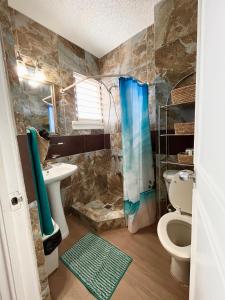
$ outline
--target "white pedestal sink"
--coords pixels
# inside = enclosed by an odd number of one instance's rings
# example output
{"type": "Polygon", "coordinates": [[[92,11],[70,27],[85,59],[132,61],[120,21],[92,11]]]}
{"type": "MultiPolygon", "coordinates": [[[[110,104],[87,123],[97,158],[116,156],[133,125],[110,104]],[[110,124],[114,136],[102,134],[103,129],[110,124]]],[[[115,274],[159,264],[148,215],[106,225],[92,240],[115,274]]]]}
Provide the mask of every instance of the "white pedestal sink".
{"type": "Polygon", "coordinates": [[[43,175],[45,183],[47,187],[47,189],[51,210],[52,216],[54,220],[59,226],[62,235],[62,239],[66,238],[68,236],[69,232],[67,224],[65,217],[61,198],[60,187],[60,181],[70,176],[76,171],[77,167],[78,166],[64,163],[54,163],[56,164],[52,164],[50,168],[46,170],[43,170],[43,175]]]}

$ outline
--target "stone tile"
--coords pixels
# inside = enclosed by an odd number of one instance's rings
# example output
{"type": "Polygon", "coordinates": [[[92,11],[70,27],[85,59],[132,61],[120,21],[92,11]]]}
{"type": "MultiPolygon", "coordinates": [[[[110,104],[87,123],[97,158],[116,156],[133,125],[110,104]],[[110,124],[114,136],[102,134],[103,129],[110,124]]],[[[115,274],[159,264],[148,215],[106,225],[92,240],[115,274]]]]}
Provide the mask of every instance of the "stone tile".
{"type": "Polygon", "coordinates": [[[3,30],[4,45],[4,49],[6,56],[8,76],[11,90],[11,95],[14,106],[15,105],[14,109],[16,116],[17,129],[18,133],[25,133],[24,128],[29,125],[24,117],[22,118],[23,112],[27,104],[26,98],[20,90],[20,85],[16,71],[15,48],[19,46],[24,62],[30,65],[35,66],[37,60],[38,60],[46,77],[47,81],[53,83],[57,88],[56,95],[58,122],[57,126],[58,128],[57,132],[61,134],[73,134],[72,122],[75,118],[75,109],[74,96],[70,92],[66,97],[66,105],[60,102],[60,98],[59,89],[62,85],[64,87],[74,82],[73,73],[75,71],[86,75],[95,73],[99,73],[99,67],[97,58],[70,42],[66,40],[39,24],[24,15],[9,8],[6,1],[0,6],[0,19],[3,30]],[[14,41],[18,41],[18,45],[14,41]]]}
{"type": "Polygon", "coordinates": [[[62,180],[60,186],[62,188],[68,188],[66,187],[71,186],[71,177],[72,176],[68,177],[62,180]]]}
{"type": "Polygon", "coordinates": [[[75,56],[76,56],[82,59],[85,59],[85,50],[81,48],[73,43],[60,36],[58,38],[60,43],[66,48],[71,50],[71,52],[73,52],[75,56]]]}
{"type": "MultiPolygon", "coordinates": [[[[121,207],[116,208],[112,206],[111,208],[105,208],[105,204],[99,200],[97,200],[89,203],[89,205],[84,205],[81,203],[75,202],[72,208],[72,211],[75,215],[80,217],[83,222],[89,227],[91,231],[100,232],[113,229],[125,227],[126,225],[123,209],[121,209],[121,207]]],[[[106,205],[109,206],[109,204],[106,205]]]]}
{"type": "Polygon", "coordinates": [[[151,61],[147,63],[147,82],[150,84],[154,83],[155,77],[156,77],[155,66],[155,62],[153,61],[151,61]]]}
{"type": "Polygon", "coordinates": [[[57,35],[52,32],[45,27],[41,25],[24,15],[18,12],[13,11],[12,15],[12,19],[14,23],[14,32],[15,40],[18,40],[18,44],[21,54],[30,58],[34,61],[33,65],[37,59],[44,64],[52,67],[57,68],[58,64],[57,43],[57,39],[58,39],[57,35]]]}
{"type": "Polygon", "coordinates": [[[126,74],[131,71],[132,67],[132,49],[131,40],[129,40],[124,43],[120,45],[119,53],[120,59],[119,57],[120,70],[120,74],[126,74]]]}
{"type": "Polygon", "coordinates": [[[111,149],[121,150],[122,148],[122,139],[121,132],[117,132],[119,133],[111,134],[110,137],[111,145],[111,149]]]}
{"type": "Polygon", "coordinates": [[[103,74],[118,74],[120,70],[120,47],[118,47],[100,59],[100,73],[103,74]]]}
{"type": "Polygon", "coordinates": [[[39,276],[41,289],[41,295],[43,300],[47,299],[51,299],[50,294],[47,275],[45,269],[45,259],[43,245],[41,232],[40,227],[37,203],[32,202],[29,206],[29,210],[31,223],[32,230],[34,243],[38,269],[39,276]]]}
{"type": "Polygon", "coordinates": [[[147,28],[147,35],[146,39],[147,45],[147,61],[153,64],[154,64],[155,47],[154,42],[154,25],[151,25],[151,26],[147,28]]]}
{"type": "Polygon", "coordinates": [[[173,85],[177,83],[182,77],[188,74],[193,71],[194,71],[196,63],[196,32],[182,38],[178,39],[172,43],[166,45],[155,52],[155,56],[156,74],[160,74],[162,77],[167,79],[173,85]]]}
{"type": "Polygon", "coordinates": [[[130,74],[130,75],[135,77],[136,78],[140,81],[142,82],[146,82],[148,81],[148,77],[147,62],[146,64],[133,70],[130,74]]]}
{"type": "Polygon", "coordinates": [[[156,101],[155,86],[149,86],[149,112],[150,126],[151,130],[156,130],[157,126],[156,113],[156,101]]]}
{"type": "Polygon", "coordinates": [[[117,202],[117,205],[119,201],[121,203],[119,204],[120,206],[123,200],[123,177],[121,173],[119,171],[118,173],[114,173],[108,174],[107,178],[108,190],[112,196],[112,197],[114,196],[116,198],[112,198],[117,202]]]}
{"type": "Polygon", "coordinates": [[[164,0],[155,5],[155,48],[156,50],[164,46],[169,43],[173,42],[178,39],[196,32],[197,28],[197,0],[164,0]]]}
{"type": "Polygon", "coordinates": [[[98,58],[97,58],[91,54],[89,52],[85,51],[85,61],[87,74],[94,75],[98,75],[99,73],[99,62],[98,58]]]}
{"type": "Polygon", "coordinates": [[[135,35],[131,40],[131,46],[132,50],[131,59],[131,64],[133,69],[139,68],[143,66],[144,64],[146,67],[147,57],[147,29],[144,29],[144,30],[135,35]]]}

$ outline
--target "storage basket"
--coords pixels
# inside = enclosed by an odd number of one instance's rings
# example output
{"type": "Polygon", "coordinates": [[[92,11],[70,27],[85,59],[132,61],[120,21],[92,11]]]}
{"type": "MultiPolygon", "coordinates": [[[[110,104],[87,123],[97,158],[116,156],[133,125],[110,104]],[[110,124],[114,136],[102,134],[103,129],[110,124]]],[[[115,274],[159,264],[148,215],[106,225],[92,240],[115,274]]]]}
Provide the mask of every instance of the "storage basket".
{"type": "Polygon", "coordinates": [[[174,124],[175,134],[194,134],[194,122],[191,122],[187,123],[176,123],[174,124]]]}
{"type": "Polygon", "coordinates": [[[178,163],[183,164],[193,164],[193,156],[191,155],[189,155],[183,152],[179,153],[178,152],[177,157],[178,163]]]}
{"type": "Polygon", "coordinates": [[[183,103],[194,102],[195,100],[195,90],[196,86],[194,83],[193,85],[189,85],[184,87],[178,88],[175,89],[171,91],[171,100],[173,104],[179,104],[183,103]]]}

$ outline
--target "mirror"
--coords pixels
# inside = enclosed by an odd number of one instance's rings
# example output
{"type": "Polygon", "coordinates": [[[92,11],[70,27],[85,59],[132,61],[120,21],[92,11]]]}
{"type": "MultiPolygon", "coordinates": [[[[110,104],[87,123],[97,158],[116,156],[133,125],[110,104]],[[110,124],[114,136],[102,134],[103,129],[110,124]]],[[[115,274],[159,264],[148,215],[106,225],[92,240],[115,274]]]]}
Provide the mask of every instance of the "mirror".
{"type": "Polygon", "coordinates": [[[51,134],[56,133],[56,117],[55,102],[54,85],[46,81],[34,80],[31,72],[35,72],[29,67],[29,73],[23,76],[19,77],[21,86],[25,97],[24,105],[23,110],[23,114],[26,124],[33,127],[37,129],[45,129],[51,134]]]}

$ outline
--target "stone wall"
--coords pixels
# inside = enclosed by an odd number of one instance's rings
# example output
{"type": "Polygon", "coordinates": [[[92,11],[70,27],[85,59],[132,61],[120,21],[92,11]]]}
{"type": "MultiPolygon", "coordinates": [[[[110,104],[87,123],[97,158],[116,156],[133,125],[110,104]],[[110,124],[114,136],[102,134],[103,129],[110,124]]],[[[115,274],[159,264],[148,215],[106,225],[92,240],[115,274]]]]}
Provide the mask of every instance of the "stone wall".
{"type": "MultiPolygon", "coordinates": [[[[76,119],[75,112],[75,102],[74,91],[72,88],[66,95],[66,103],[60,98],[59,90],[61,87],[65,87],[73,83],[74,81],[73,75],[74,71],[84,75],[93,75],[99,73],[98,60],[96,57],[41,25],[24,15],[14,10],[10,9],[10,16],[15,44],[15,50],[19,49],[21,55],[25,63],[32,66],[35,66],[37,59],[42,69],[48,82],[54,84],[56,99],[58,126],[57,130],[59,134],[67,135],[74,134],[72,127],[72,121],[76,119]]],[[[27,101],[25,95],[20,93],[20,96],[14,104],[14,110],[19,120],[17,128],[19,133],[23,133],[27,125],[23,118],[24,114],[25,101],[27,101]]]]}
{"type": "MultiPolygon", "coordinates": [[[[155,91],[157,103],[166,104],[166,102],[169,97],[171,90],[182,78],[191,73],[195,72],[196,64],[197,30],[197,0],[184,0],[180,1],[174,0],[163,0],[156,5],[154,15],[155,37],[155,68],[156,84],[155,91]]],[[[178,108],[168,111],[168,121],[169,129],[174,129],[174,122],[189,122],[194,120],[194,112],[193,108],[188,108],[182,109],[178,108]]],[[[167,193],[163,177],[159,179],[158,172],[158,165],[156,166],[157,180],[157,188],[160,180],[161,182],[161,190],[160,199],[165,201],[167,193]]],[[[195,74],[180,83],[177,87],[179,87],[195,83],[195,74]]],[[[161,129],[165,129],[165,111],[161,112],[161,129]]],[[[171,166],[170,164],[169,168],[181,169],[179,166],[171,166]]],[[[177,157],[173,155],[174,156],[170,156],[170,160],[174,160],[177,157]]],[[[165,164],[161,171],[161,175],[166,168],[165,164]]],[[[193,141],[191,145],[188,148],[193,147],[193,141]]],[[[159,162],[157,158],[155,162],[159,162]]],[[[171,143],[175,141],[172,139],[171,143]]],[[[160,158],[163,159],[164,155],[160,158]]]]}
{"type": "Polygon", "coordinates": [[[42,239],[41,236],[41,232],[38,213],[37,202],[35,201],[36,202],[32,202],[29,206],[30,216],[32,229],[33,237],[34,242],[38,268],[39,274],[41,293],[42,299],[46,300],[50,300],[51,299],[49,286],[48,283],[48,279],[46,274],[45,265],[45,258],[42,239]]]}
{"type": "MultiPolygon", "coordinates": [[[[155,69],[156,78],[161,79],[161,83],[157,87],[157,102],[164,104],[169,94],[172,87],[185,76],[195,71],[196,65],[197,28],[197,0],[184,0],[180,1],[172,0],[163,0],[156,5],[154,14],[155,16],[155,69]]],[[[195,76],[191,76],[188,80],[183,81],[179,86],[190,84],[195,82],[195,76]]],[[[180,114],[179,110],[176,115],[180,114]]]]}
{"type": "MultiPolygon", "coordinates": [[[[153,82],[155,77],[154,48],[154,24],[139,33],[100,59],[100,74],[128,74],[137,78],[143,82],[153,82]]],[[[115,85],[111,90],[115,101],[115,108],[113,103],[109,104],[109,97],[108,92],[104,93],[104,103],[105,111],[104,115],[105,121],[105,131],[111,134],[111,146],[113,150],[117,152],[121,150],[121,135],[120,112],[119,92],[118,85],[118,78],[110,79],[109,80],[105,78],[104,81],[108,87],[115,85]],[[109,107],[110,109],[110,121],[109,118],[109,107]]],[[[151,128],[156,129],[155,106],[154,89],[150,88],[149,97],[149,104],[151,123],[151,128]]]]}

